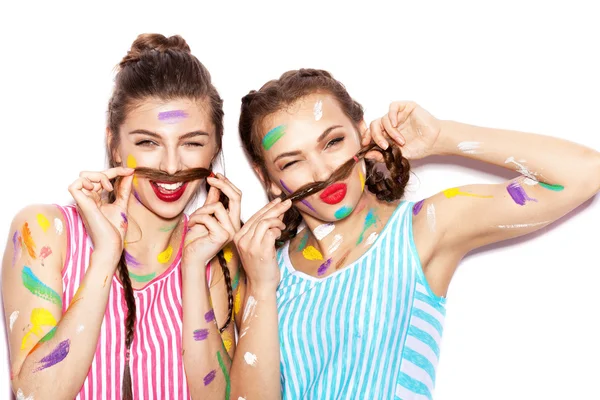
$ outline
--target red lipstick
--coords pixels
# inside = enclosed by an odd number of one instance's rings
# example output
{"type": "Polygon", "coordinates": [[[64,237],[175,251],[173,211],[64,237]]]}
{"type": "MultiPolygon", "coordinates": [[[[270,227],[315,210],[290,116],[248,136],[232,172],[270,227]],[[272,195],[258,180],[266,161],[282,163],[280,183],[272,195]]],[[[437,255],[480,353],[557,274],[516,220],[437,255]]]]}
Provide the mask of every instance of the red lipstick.
{"type": "Polygon", "coordinates": [[[331,185],[324,189],[320,196],[322,201],[328,204],[336,204],[340,202],[345,198],[347,191],[347,185],[343,183],[336,183],[331,185]]]}
{"type": "Polygon", "coordinates": [[[158,184],[172,185],[172,183],[154,182],[150,181],[152,187],[157,197],[161,200],[165,202],[174,202],[180,199],[184,193],[187,186],[188,182],[185,183],[175,190],[169,190],[162,187],[158,186],[158,184]]]}

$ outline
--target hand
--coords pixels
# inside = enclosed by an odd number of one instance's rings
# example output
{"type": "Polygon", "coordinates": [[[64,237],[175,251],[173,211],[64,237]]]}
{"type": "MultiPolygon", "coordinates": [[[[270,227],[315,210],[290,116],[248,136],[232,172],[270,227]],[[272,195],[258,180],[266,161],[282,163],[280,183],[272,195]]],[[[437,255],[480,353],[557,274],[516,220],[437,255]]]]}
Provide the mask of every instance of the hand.
{"type": "Polygon", "coordinates": [[[94,251],[105,253],[118,260],[121,255],[128,225],[127,212],[128,201],[131,193],[134,169],[121,167],[115,167],[102,172],[81,172],[79,178],[69,186],[69,191],[76,202],[85,225],[94,245],[94,251]],[[110,181],[118,176],[123,178],[117,180],[118,184],[117,197],[114,203],[109,204],[102,195],[103,191],[111,192],[114,188],[110,181]]]}
{"type": "MultiPolygon", "coordinates": [[[[433,154],[433,149],[441,129],[439,121],[428,112],[414,102],[392,102],[386,115],[373,121],[370,126],[363,134],[362,145],[366,147],[373,139],[382,149],[387,149],[389,144],[401,146],[403,156],[410,160],[423,158],[433,154]]],[[[366,157],[383,161],[381,154],[377,152],[369,152],[366,157]]]]}
{"type": "Polygon", "coordinates": [[[191,265],[205,265],[228,243],[232,240],[234,235],[240,228],[241,222],[240,218],[241,208],[241,191],[222,175],[218,173],[217,178],[208,177],[207,181],[211,186],[204,205],[193,213],[189,219],[184,248],[184,260],[191,265]],[[229,210],[227,210],[219,200],[221,192],[229,198],[229,210]]]}
{"type": "Polygon", "coordinates": [[[234,237],[235,244],[250,285],[257,288],[275,291],[279,283],[280,273],[276,258],[275,242],[280,236],[285,225],[282,221],[284,213],[290,208],[292,203],[289,199],[282,203],[280,198],[276,198],[251,217],[234,237]]]}

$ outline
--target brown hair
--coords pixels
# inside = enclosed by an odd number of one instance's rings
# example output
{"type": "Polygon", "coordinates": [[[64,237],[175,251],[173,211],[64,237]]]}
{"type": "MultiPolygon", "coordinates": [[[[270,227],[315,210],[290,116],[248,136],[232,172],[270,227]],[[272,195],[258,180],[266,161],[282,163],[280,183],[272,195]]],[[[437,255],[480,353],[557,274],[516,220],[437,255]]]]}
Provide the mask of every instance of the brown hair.
{"type": "MultiPolygon", "coordinates": [[[[107,146],[107,155],[110,167],[119,166],[114,157],[120,143],[119,136],[120,128],[129,112],[142,102],[150,98],[156,98],[166,101],[183,98],[198,101],[206,101],[210,108],[210,116],[216,132],[217,153],[221,150],[223,130],[223,101],[212,83],[210,74],[201,62],[192,54],[185,40],[179,35],[168,37],[158,34],[142,34],[137,37],[127,54],[119,63],[113,93],[108,103],[107,124],[111,134],[110,146],[107,146]]],[[[126,359],[122,385],[123,399],[127,400],[132,399],[131,376],[129,368],[129,350],[133,339],[136,316],[135,299],[123,252],[118,265],[118,271],[124,288],[125,298],[128,310],[125,322],[126,332],[125,342],[126,352],[126,359]]],[[[227,287],[230,309],[228,315],[232,315],[233,298],[230,274],[221,250],[218,256],[224,275],[227,287]]],[[[209,175],[205,171],[192,171],[199,177],[209,175]]],[[[220,199],[227,208],[228,200],[223,194],[220,199]]],[[[109,201],[115,201],[114,192],[110,192],[109,201]]],[[[229,316],[221,331],[229,325],[231,320],[229,316]]],[[[140,173],[152,174],[152,172],[142,169],[140,173]]]]}
{"type": "MultiPolygon", "coordinates": [[[[336,99],[345,115],[350,119],[357,131],[364,117],[363,107],[350,96],[342,83],[338,81],[327,71],[314,69],[301,69],[285,72],[279,79],[269,81],[257,91],[253,90],[242,98],[241,112],[239,124],[239,134],[245,150],[252,163],[260,168],[262,176],[268,188],[270,182],[261,147],[261,139],[264,134],[262,124],[266,117],[291,105],[303,97],[319,92],[330,94],[336,99]]],[[[321,190],[333,182],[347,177],[356,163],[372,150],[380,152],[383,157],[387,171],[382,171],[374,160],[365,159],[367,170],[365,183],[369,191],[376,195],[377,199],[383,201],[394,201],[402,197],[409,178],[410,166],[408,160],[402,156],[401,150],[396,146],[389,146],[386,151],[373,144],[370,144],[359,151],[354,158],[341,165],[326,181],[307,184],[294,193],[282,197],[299,200],[321,190]]],[[[293,238],[302,219],[301,215],[297,209],[292,207],[284,214],[283,222],[287,225],[277,243],[278,246],[293,238]]],[[[270,200],[275,197],[272,193],[268,193],[270,200]]]]}

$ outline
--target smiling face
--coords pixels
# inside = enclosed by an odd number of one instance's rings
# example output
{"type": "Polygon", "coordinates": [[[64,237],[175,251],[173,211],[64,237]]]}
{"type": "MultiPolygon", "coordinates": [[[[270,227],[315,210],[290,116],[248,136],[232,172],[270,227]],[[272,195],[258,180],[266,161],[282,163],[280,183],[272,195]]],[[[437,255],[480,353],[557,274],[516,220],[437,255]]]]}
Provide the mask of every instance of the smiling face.
{"type": "MultiPolygon", "coordinates": [[[[159,170],[170,174],[193,168],[209,168],[218,150],[215,127],[211,121],[208,103],[204,101],[199,102],[186,99],[179,99],[166,102],[150,98],[132,109],[127,115],[119,130],[119,142],[113,157],[116,163],[129,167],[146,167],[159,170]]],[[[198,180],[185,183],[168,183],[151,181],[145,178],[136,177],[134,181],[133,194],[144,206],[162,218],[171,219],[181,214],[187,204],[197,192],[202,181],[198,180]]]]}
{"type": "MultiPolygon", "coordinates": [[[[294,192],[302,186],[314,182],[327,180],[335,170],[357,153],[361,146],[358,132],[351,120],[346,116],[333,96],[321,92],[302,97],[291,106],[266,117],[262,124],[262,149],[264,161],[270,181],[270,191],[276,195],[294,192]]],[[[365,170],[364,161],[360,161],[354,166],[350,176],[343,181],[334,183],[322,191],[308,197],[301,203],[295,203],[300,210],[325,221],[334,221],[346,217],[356,206],[364,190],[364,176],[365,170]]]]}

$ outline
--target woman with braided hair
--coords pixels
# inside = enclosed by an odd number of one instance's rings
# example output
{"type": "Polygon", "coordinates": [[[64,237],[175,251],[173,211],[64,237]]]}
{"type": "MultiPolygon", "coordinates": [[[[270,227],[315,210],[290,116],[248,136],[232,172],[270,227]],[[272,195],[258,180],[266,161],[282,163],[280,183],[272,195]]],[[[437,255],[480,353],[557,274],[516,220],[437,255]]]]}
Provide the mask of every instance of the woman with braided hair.
{"type": "Polygon", "coordinates": [[[326,71],[305,69],[286,73],[243,98],[239,126],[242,143],[272,201],[248,220],[234,238],[247,278],[246,294],[240,338],[231,370],[233,395],[251,399],[431,399],[440,349],[448,285],[461,259],[470,251],[487,244],[530,233],[555,221],[600,191],[600,153],[583,146],[552,137],[479,127],[437,119],[412,102],[392,102],[389,112],[366,127],[361,106],[349,96],[345,88],[326,71]],[[520,175],[506,183],[449,188],[417,203],[401,200],[409,177],[409,161],[438,154],[454,154],[516,170],[520,175]]]}
{"type": "Polygon", "coordinates": [[[241,192],[221,174],[213,175],[211,166],[221,150],[223,130],[223,103],[208,73],[181,36],[140,35],[119,65],[109,106],[106,135],[109,169],[101,172],[82,172],[69,189],[76,202],[75,206],[33,205],[22,210],[14,219],[3,262],[3,295],[6,320],[10,319],[9,341],[13,390],[18,398],[53,399],[156,399],[225,398],[229,390],[229,368],[234,348],[233,289],[240,291],[237,254],[226,247],[240,227],[241,192]],[[205,181],[208,191],[205,204],[188,217],[183,211],[197,196],[205,181]]]}

